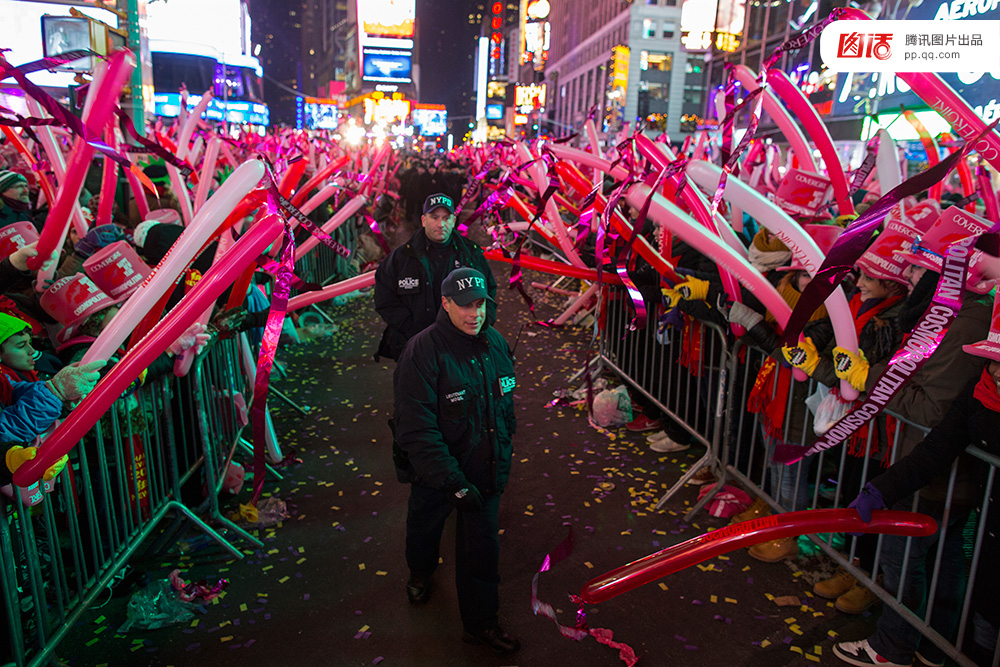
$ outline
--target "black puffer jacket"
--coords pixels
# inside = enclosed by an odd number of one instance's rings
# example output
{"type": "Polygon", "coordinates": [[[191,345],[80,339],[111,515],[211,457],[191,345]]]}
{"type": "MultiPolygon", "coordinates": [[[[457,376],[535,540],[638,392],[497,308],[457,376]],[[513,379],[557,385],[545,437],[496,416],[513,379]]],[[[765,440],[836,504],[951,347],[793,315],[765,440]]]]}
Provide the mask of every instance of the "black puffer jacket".
{"type": "MultiPolygon", "coordinates": [[[[429,242],[422,228],[407,243],[395,249],[379,266],[376,272],[374,293],[375,309],[387,324],[375,356],[397,359],[409,339],[433,323],[441,304],[441,283],[454,268],[467,267],[477,269],[486,277],[489,296],[496,299],[496,282],[480,247],[456,232],[452,234],[447,244],[439,247],[429,242]]],[[[496,304],[487,300],[486,326],[495,322],[496,304]]]]}
{"type": "MultiPolygon", "coordinates": [[[[1000,413],[990,410],[974,397],[974,386],[979,382],[978,378],[968,384],[951,405],[942,421],[907,455],[871,482],[879,491],[890,508],[950,469],[952,463],[962,455],[967,446],[973,445],[995,456],[1000,454],[1000,413]]],[[[991,489],[990,506],[975,585],[974,607],[995,623],[1000,621],[1000,601],[995,594],[1000,588],[1000,570],[996,567],[1000,559],[1000,511],[996,511],[1000,498],[998,486],[995,482],[991,489]]],[[[982,499],[988,464],[973,458],[978,473],[979,497],[982,499]]]]}
{"type": "Polygon", "coordinates": [[[394,456],[400,480],[446,491],[454,491],[472,483],[485,495],[501,492],[509,477],[512,453],[512,438],[516,425],[513,407],[514,371],[510,348],[501,334],[486,324],[478,336],[467,335],[453,325],[446,311],[442,309],[434,325],[417,334],[406,347],[398,362],[394,375],[395,410],[394,414],[395,434],[394,456]]]}

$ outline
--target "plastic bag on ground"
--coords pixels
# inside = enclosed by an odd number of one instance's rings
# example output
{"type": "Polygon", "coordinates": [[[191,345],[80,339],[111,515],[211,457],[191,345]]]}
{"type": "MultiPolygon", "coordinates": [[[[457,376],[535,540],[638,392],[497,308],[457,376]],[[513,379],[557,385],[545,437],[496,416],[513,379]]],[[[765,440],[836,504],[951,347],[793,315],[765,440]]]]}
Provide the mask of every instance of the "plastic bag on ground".
{"type": "Polygon", "coordinates": [[[593,420],[598,426],[605,427],[622,426],[632,420],[632,409],[630,397],[625,386],[621,385],[613,390],[605,390],[595,396],[593,404],[593,420]]]}
{"type": "Polygon", "coordinates": [[[155,629],[189,621],[194,617],[194,612],[201,608],[197,605],[182,601],[167,579],[162,579],[154,582],[134,594],[128,602],[126,622],[119,628],[118,632],[126,632],[133,629],[144,630],[155,629]]]}
{"type": "MultiPolygon", "coordinates": [[[[741,512],[745,511],[753,502],[751,497],[741,489],[730,485],[724,485],[708,504],[706,509],[713,517],[730,518],[741,512]]],[[[698,497],[699,501],[711,490],[713,485],[706,485],[701,488],[698,497]]]]}

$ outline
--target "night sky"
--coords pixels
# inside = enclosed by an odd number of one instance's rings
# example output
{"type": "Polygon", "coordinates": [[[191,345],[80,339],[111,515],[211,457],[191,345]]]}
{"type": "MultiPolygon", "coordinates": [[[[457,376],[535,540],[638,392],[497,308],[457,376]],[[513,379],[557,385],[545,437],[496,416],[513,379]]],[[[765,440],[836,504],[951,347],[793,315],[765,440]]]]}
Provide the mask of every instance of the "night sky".
{"type": "Polygon", "coordinates": [[[420,101],[427,103],[441,103],[447,106],[450,120],[456,120],[464,124],[457,125],[453,131],[460,135],[464,133],[464,125],[469,119],[456,118],[462,116],[469,116],[474,113],[474,53],[480,30],[480,25],[469,25],[467,18],[478,3],[473,0],[416,0],[416,12],[421,78],[420,101]]]}

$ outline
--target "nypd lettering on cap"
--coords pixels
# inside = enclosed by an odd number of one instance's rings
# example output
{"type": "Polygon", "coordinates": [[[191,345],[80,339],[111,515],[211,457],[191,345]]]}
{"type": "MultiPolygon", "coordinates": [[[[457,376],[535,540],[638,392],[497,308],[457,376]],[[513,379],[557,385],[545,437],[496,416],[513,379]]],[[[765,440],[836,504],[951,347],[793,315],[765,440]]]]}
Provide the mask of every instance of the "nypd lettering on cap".
{"type": "Polygon", "coordinates": [[[485,289],[486,284],[484,279],[478,277],[473,276],[466,278],[460,278],[456,280],[457,289],[461,292],[465,291],[466,289],[479,288],[485,289]]]}
{"type": "Polygon", "coordinates": [[[451,198],[444,195],[438,195],[432,196],[427,200],[427,209],[430,210],[435,207],[443,206],[449,208],[453,208],[453,202],[451,198]]]}

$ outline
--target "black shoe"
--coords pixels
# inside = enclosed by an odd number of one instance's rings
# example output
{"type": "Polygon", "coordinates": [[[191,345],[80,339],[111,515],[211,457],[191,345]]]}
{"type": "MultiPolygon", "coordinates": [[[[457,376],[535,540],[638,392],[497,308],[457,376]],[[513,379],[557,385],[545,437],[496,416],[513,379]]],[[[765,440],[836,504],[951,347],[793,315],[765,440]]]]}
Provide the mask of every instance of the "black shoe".
{"type": "Polygon", "coordinates": [[[499,625],[476,634],[472,634],[467,632],[463,633],[463,639],[466,643],[475,644],[482,644],[488,646],[498,653],[505,654],[514,653],[520,649],[520,643],[516,638],[506,633],[499,625]]]}
{"type": "Polygon", "coordinates": [[[411,604],[418,605],[426,603],[430,597],[432,586],[432,582],[430,577],[417,577],[413,576],[407,583],[406,588],[407,596],[411,604]]]}

